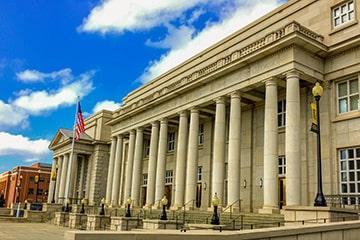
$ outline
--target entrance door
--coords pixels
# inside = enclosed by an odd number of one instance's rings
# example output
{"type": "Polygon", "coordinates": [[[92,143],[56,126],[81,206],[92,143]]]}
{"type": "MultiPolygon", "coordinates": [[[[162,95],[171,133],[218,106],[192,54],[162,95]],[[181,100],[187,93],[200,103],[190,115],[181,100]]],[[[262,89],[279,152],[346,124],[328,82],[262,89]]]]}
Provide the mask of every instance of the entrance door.
{"type": "Polygon", "coordinates": [[[143,187],[142,188],[142,193],[141,197],[142,195],[142,201],[141,199],[142,206],[145,206],[146,204],[146,199],[147,187],[145,186],[143,187]]]}
{"type": "Polygon", "coordinates": [[[286,206],[286,178],[279,178],[279,207],[281,210],[283,206],[286,206]]]}
{"type": "Polygon", "coordinates": [[[167,208],[169,209],[171,205],[172,193],[172,185],[165,185],[165,195],[168,200],[168,203],[167,208]]]}
{"type": "Polygon", "coordinates": [[[196,207],[199,208],[201,207],[202,190],[202,183],[197,183],[196,198],[196,207]]]}

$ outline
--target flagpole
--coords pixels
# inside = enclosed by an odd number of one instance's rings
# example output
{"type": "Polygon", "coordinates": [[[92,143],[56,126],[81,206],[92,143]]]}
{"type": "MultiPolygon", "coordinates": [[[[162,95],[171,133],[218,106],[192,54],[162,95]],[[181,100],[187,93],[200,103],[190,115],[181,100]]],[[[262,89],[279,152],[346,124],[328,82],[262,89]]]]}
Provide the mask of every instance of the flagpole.
{"type": "Polygon", "coordinates": [[[74,119],[73,132],[71,149],[69,162],[68,165],[67,181],[66,182],[65,200],[66,207],[65,211],[69,211],[68,207],[68,203],[70,196],[69,197],[71,188],[70,186],[71,178],[74,176],[71,176],[72,170],[73,161],[74,149],[75,139],[76,131],[76,127],[77,117],[79,109],[79,97],[77,97],[76,108],[75,116],[74,119]]]}

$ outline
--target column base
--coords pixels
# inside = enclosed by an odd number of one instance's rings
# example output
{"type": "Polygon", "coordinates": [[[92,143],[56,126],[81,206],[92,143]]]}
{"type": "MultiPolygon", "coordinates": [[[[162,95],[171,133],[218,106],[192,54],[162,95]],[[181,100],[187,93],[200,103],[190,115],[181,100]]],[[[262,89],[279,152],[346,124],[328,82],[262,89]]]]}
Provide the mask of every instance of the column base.
{"type": "Polygon", "coordinates": [[[280,209],[276,207],[272,207],[264,206],[263,208],[258,210],[258,213],[261,214],[280,214],[280,209]]]}

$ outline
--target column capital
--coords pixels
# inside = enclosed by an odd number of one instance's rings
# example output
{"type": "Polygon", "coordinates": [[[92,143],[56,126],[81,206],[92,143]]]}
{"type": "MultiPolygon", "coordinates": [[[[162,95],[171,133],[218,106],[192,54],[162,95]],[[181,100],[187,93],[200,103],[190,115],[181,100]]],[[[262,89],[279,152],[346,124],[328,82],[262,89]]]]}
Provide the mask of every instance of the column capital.
{"type": "Polygon", "coordinates": [[[183,110],[178,113],[180,117],[187,117],[188,115],[188,110],[183,110]]]}
{"type": "Polygon", "coordinates": [[[238,90],[232,92],[228,95],[232,98],[240,98],[241,100],[241,92],[238,90]]]}
{"type": "Polygon", "coordinates": [[[266,87],[269,86],[277,86],[278,84],[278,80],[275,78],[271,78],[264,81],[266,87]]]}
{"type": "Polygon", "coordinates": [[[133,129],[129,131],[130,136],[131,135],[135,135],[136,131],[133,129]]]}
{"type": "Polygon", "coordinates": [[[135,130],[138,132],[143,132],[144,128],[143,127],[139,127],[135,130]]]}
{"type": "Polygon", "coordinates": [[[158,127],[159,125],[159,121],[156,120],[156,121],[151,122],[152,127],[158,127]]]}
{"type": "Polygon", "coordinates": [[[289,71],[284,74],[286,77],[287,78],[295,77],[299,78],[300,76],[300,71],[296,70],[297,69],[293,69],[289,71]]]}
{"type": "Polygon", "coordinates": [[[117,136],[117,140],[122,139],[125,137],[121,134],[120,134],[118,135],[117,136]]]}
{"type": "Polygon", "coordinates": [[[168,120],[165,116],[165,118],[163,118],[160,120],[160,124],[168,124],[168,120]]]}
{"type": "Polygon", "coordinates": [[[199,113],[200,112],[198,108],[196,107],[194,107],[190,109],[190,113],[192,114],[193,113],[199,113]]]}
{"type": "Polygon", "coordinates": [[[226,97],[225,96],[221,96],[215,99],[214,100],[216,104],[225,104],[226,100],[226,97]]]}

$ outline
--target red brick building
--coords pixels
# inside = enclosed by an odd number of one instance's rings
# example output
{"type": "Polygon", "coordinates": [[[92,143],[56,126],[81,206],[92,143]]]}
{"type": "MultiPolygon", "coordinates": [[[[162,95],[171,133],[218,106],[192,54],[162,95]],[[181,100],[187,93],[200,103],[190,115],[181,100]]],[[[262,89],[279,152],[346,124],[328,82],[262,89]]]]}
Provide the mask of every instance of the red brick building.
{"type": "Polygon", "coordinates": [[[5,200],[5,206],[10,207],[12,203],[19,202],[23,202],[26,200],[30,203],[35,202],[37,197],[37,202],[47,202],[49,184],[50,180],[51,170],[51,165],[42,163],[35,163],[30,166],[18,166],[14,168],[10,171],[5,172],[0,175],[0,199],[2,195],[5,200]]]}

